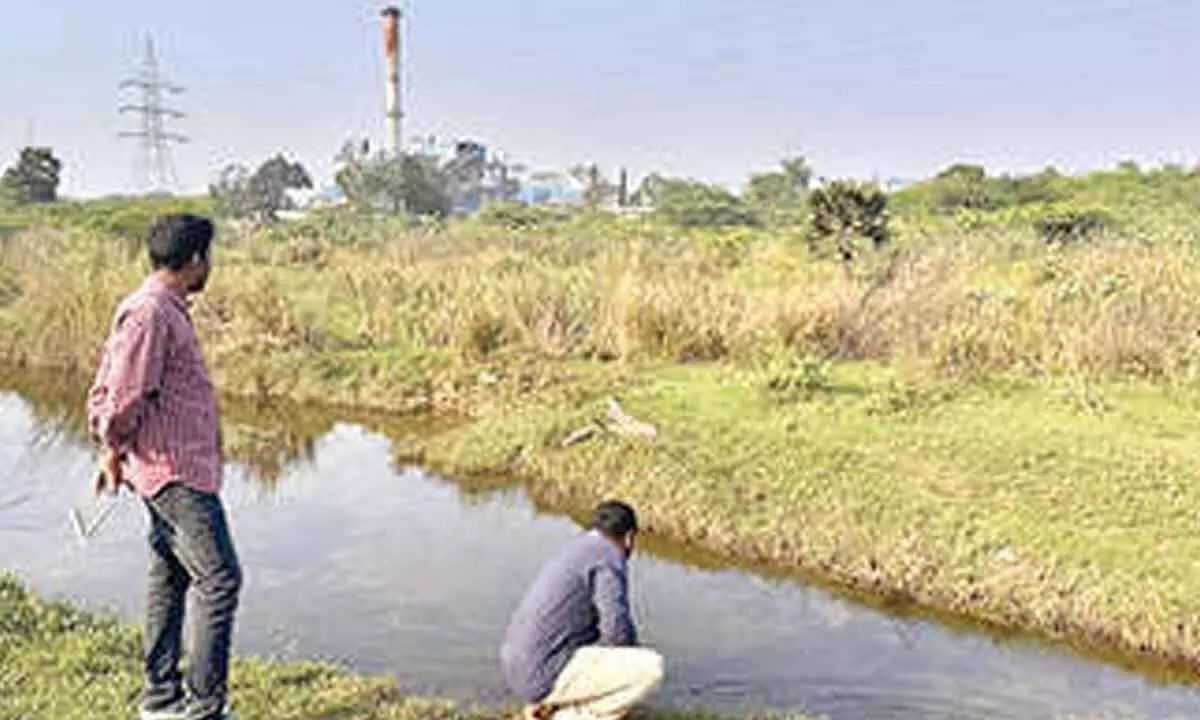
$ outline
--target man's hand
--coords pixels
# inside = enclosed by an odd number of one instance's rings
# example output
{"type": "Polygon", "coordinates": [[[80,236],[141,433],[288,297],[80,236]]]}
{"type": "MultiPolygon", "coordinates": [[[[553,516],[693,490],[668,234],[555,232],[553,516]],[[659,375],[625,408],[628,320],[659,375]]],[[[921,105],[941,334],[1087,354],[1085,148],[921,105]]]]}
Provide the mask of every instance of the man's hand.
{"type": "Polygon", "coordinates": [[[122,473],[120,454],[114,449],[108,448],[104,451],[99,464],[95,481],[95,493],[99,495],[104,493],[116,494],[120,486],[124,481],[122,473]]]}
{"type": "Polygon", "coordinates": [[[522,720],[549,720],[560,708],[556,706],[540,704],[527,706],[522,714],[522,720]]]}

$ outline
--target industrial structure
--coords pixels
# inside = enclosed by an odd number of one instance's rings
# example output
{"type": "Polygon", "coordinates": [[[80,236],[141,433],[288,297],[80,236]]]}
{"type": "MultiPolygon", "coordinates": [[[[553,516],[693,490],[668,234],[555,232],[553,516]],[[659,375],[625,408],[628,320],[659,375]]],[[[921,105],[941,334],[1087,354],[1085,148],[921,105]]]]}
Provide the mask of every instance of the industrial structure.
{"type": "MultiPolygon", "coordinates": [[[[405,15],[397,5],[387,5],[380,11],[384,64],[384,138],[381,144],[384,158],[423,158],[436,164],[450,200],[452,215],[472,214],[491,202],[510,201],[532,205],[584,204],[588,190],[587,180],[573,176],[573,171],[535,170],[512,164],[481,141],[467,138],[440,139],[432,135],[414,139],[407,149],[404,145],[405,105],[403,75],[404,27],[405,15]]],[[[189,143],[189,137],[167,129],[167,120],[184,118],[186,114],[168,104],[167,97],[184,93],[184,88],[168,81],[161,73],[153,37],[146,34],[142,64],[135,75],[119,83],[121,92],[137,91],[137,96],[118,105],[120,115],[132,114],[138,117],[138,127],[118,132],[118,138],[137,140],[136,182],[145,192],[167,192],[175,189],[178,183],[170,145],[189,143]]],[[[346,203],[342,189],[334,183],[318,191],[300,194],[299,204],[306,207],[346,203]]],[[[617,195],[617,207],[625,206],[624,177],[617,195]]]]}
{"type": "Polygon", "coordinates": [[[530,205],[562,205],[579,204],[583,202],[585,187],[568,173],[561,171],[538,171],[522,176],[517,198],[520,202],[530,205]]]}
{"type": "MultiPolygon", "coordinates": [[[[447,181],[453,214],[471,214],[490,202],[509,200],[531,204],[580,202],[583,189],[565,173],[535,173],[527,176],[522,168],[511,166],[482,143],[471,139],[460,139],[446,143],[431,135],[416,140],[412,152],[437,159],[447,181]]],[[[403,144],[404,102],[402,81],[403,49],[401,42],[403,15],[398,6],[388,5],[381,10],[385,72],[385,133],[383,146],[388,157],[405,153],[403,144]]]]}
{"type": "MultiPolygon", "coordinates": [[[[454,215],[472,214],[491,202],[510,201],[533,205],[552,204],[580,204],[585,202],[587,185],[569,172],[555,171],[530,172],[527,168],[509,163],[484,143],[473,139],[448,139],[430,135],[413,138],[406,148],[403,140],[405,119],[402,74],[403,62],[401,41],[404,16],[399,7],[387,4],[381,11],[384,66],[384,136],[382,145],[384,158],[419,157],[431,160],[439,170],[450,202],[450,212],[454,215]]],[[[327,206],[346,202],[345,194],[335,184],[306,194],[300,204],[307,207],[327,206]]],[[[368,143],[364,141],[362,156],[369,157],[368,143]]]]}
{"type": "Polygon", "coordinates": [[[400,24],[402,15],[398,7],[388,6],[382,11],[383,23],[386,79],[385,91],[386,109],[386,122],[385,149],[390,156],[401,151],[401,145],[403,118],[401,72],[400,24]]]}
{"type": "Polygon", "coordinates": [[[189,139],[181,134],[167,131],[165,127],[165,118],[181,118],[185,116],[181,111],[165,106],[164,95],[182,93],[185,88],[169,83],[160,75],[153,38],[147,34],[143,64],[137,75],[120,83],[120,90],[135,89],[139,91],[138,101],[121,104],[118,109],[120,114],[133,113],[140,116],[139,129],[119,132],[118,137],[139,140],[139,151],[136,172],[137,181],[147,191],[166,191],[175,186],[177,181],[170,150],[170,143],[186,143],[189,139]]]}

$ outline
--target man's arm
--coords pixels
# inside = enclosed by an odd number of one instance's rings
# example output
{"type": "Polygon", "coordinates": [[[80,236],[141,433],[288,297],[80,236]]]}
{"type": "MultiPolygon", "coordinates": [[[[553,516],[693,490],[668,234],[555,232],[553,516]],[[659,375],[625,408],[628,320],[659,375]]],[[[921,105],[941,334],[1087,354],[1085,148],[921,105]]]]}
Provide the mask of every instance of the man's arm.
{"type": "Polygon", "coordinates": [[[593,600],[599,619],[599,644],[610,646],[637,646],[637,634],[631,615],[628,596],[627,580],[624,569],[604,562],[595,569],[593,577],[593,600]]]}
{"type": "Polygon", "coordinates": [[[133,310],[123,321],[117,329],[102,387],[103,395],[96,413],[94,429],[99,442],[111,450],[124,452],[136,436],[147,403],[155,398],[160,391],[167,346],[168,330],[165,320],[153,306],[145,305],[133,310]]]}

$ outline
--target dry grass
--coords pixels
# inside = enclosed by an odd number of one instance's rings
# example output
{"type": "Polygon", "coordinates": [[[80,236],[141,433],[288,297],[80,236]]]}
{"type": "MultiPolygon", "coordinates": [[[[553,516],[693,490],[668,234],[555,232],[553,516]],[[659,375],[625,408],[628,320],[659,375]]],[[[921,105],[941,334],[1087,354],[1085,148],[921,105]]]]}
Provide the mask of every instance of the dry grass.
{"type": "MultiPolygon", "coordinates": [[[[241,394],[344,399],[357,404],[366,394],[388,406],[430,404],[437,384],[482,364],[560,361],[731,361],[745,364],[785,355],[846,360],[894,360],[932,366],[949,375],[1007,372],[1098,377],[1193,377],[1199,365],[1195,318],[1200,316],[1200,252],[1189,245],[1116,237],[1078,248],[1050,250],[1023,234],[945,237],[898,251],[850,273],[808,259],[803,249],[783,239],[743,234],[732,242],[617,227],[565,236],[492,237],[461,229],[433,235],[416,233],[354,247],[276,233],[221,248],[212,288],[197,304],[196,317],[225,389],[241,394]]],[[[0,253],[0,322],[6,331],[0,351],[6,358],[92,365],[115,301],[138,281],[142,269],[102,236],[56,231],[34,231],[6,239],[0,253]]]]}

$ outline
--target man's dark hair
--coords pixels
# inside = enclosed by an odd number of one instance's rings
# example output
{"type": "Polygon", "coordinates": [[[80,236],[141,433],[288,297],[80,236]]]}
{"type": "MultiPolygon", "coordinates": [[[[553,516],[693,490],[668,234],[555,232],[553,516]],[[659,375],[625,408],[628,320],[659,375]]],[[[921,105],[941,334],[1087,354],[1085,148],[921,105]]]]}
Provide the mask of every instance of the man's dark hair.
{"type": "Polygon", "coordinates": [[[150,229],[147,238],[147,248],[151,264],[154,269],[168,268],[173,271],[179,271],[189,264],[196,255],[207,258],[215,230],[211,221],[201,216],[185,213],[165,215],[155,220],[150,229]]]}
{"type": "Polygon", "coordinates": [[[611,538],[621,538],[631,531],[638,531],[638,523],[635,511],[631,506],[623,502],[615,500],[608,500],[598,505],[593,512],[589,527],[598,531],[611,538]]]}

